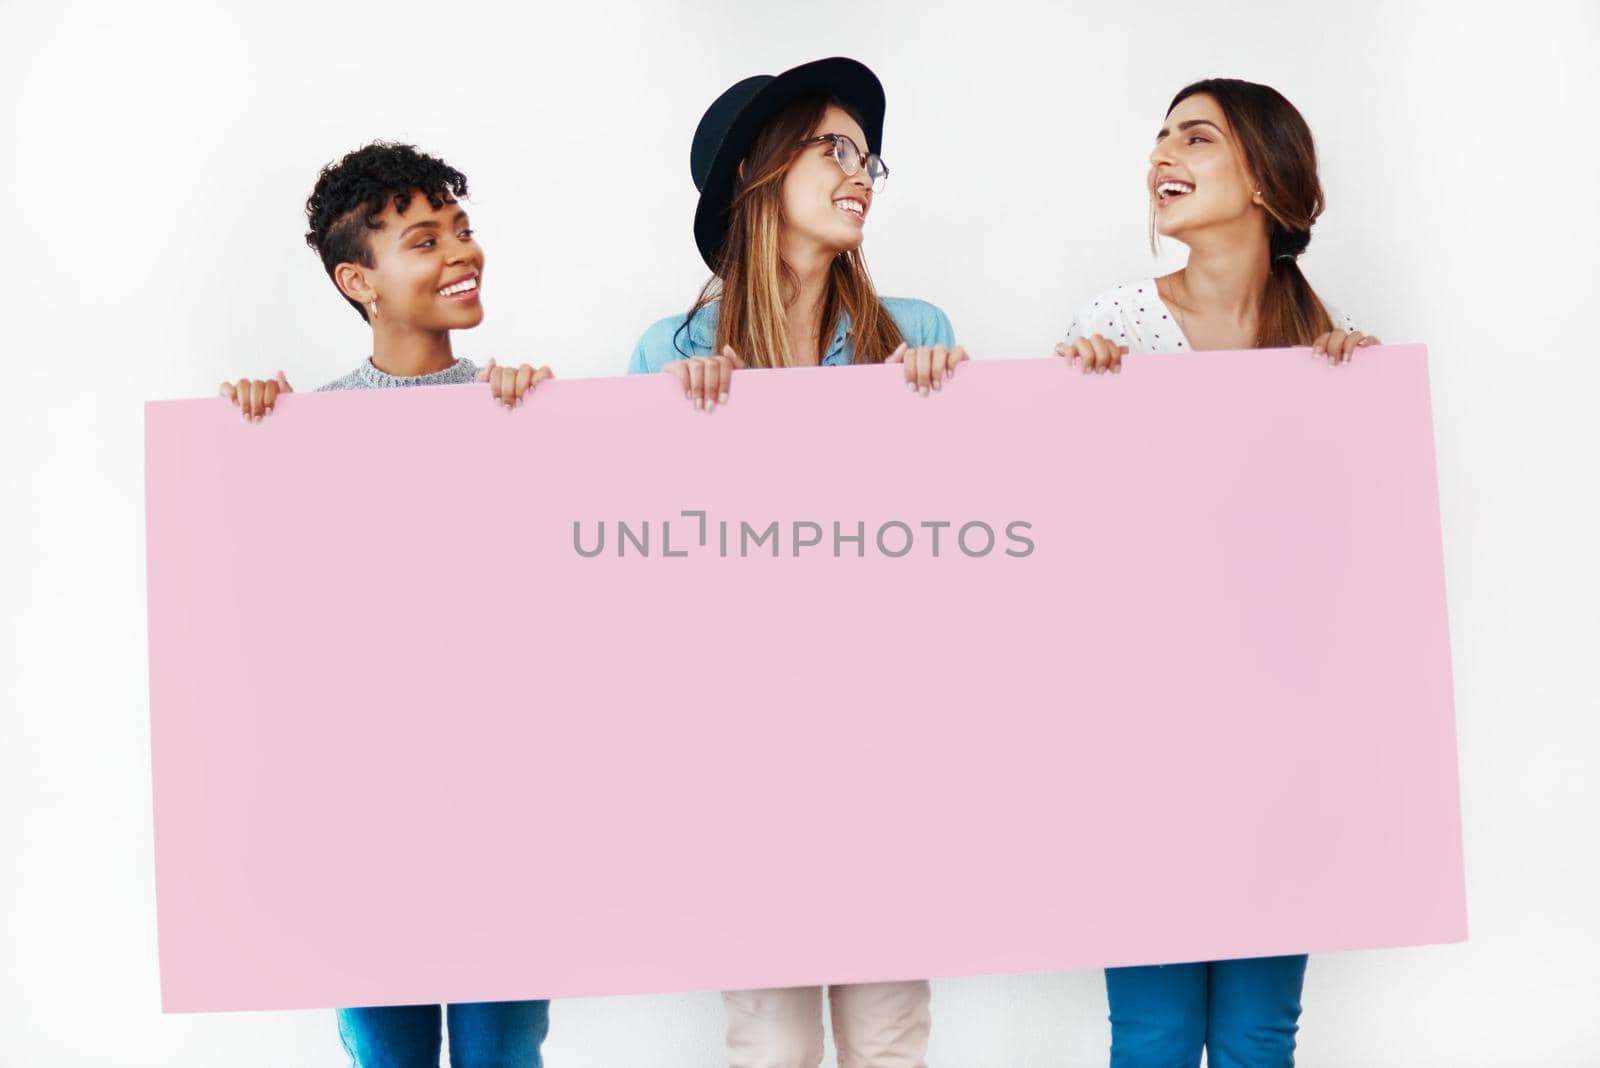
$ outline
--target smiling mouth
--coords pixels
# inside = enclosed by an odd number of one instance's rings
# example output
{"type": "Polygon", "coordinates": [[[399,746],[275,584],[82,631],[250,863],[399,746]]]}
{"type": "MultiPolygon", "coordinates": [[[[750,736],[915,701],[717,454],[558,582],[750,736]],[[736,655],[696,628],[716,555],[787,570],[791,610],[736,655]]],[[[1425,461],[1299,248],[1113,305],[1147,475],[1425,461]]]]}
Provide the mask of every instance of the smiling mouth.
{"type": "Polygon", "coordinates": [[[1158,183],[1156,187],[1156,194],[1159,202],[1166,203],[1190,194],[1194,192],[1195,186],[1191,183],[1169,179],[1158,183]]]}
{"type": "Polygon", "coordinates": [[[441,288],[437,292],[441,297],[452,298],[476,293],[478,286],[477,277],[473,276],[441,288]]]}
{"type": "Polygon", "coordinates": [[[833,202],[837,208],[858,221],[863,222],[867,210],[864,202],[854,198],[842,198],[833,202]]]}

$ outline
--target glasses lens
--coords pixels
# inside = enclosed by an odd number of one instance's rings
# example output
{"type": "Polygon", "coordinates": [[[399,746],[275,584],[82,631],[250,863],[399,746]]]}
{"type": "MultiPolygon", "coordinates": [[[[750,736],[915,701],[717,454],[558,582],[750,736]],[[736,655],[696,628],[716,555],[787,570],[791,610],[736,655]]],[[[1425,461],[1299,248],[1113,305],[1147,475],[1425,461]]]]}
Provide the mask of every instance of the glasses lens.
{"type": "Polygon", "coordinates": [[[874,190],[881,191],[888,175],[888,169],[881,159],[874,153],[869,153],[866,157],[865,164],[867,173],[872,183],[874,190]]]}
{"type": "Polygon", "coordinates": [[[860,167],[860,161],[859,150],[851,139],[841,136],[836,136],[833,140],[835,158],[845,175],[850,176],[856,174],[860,167]]]}

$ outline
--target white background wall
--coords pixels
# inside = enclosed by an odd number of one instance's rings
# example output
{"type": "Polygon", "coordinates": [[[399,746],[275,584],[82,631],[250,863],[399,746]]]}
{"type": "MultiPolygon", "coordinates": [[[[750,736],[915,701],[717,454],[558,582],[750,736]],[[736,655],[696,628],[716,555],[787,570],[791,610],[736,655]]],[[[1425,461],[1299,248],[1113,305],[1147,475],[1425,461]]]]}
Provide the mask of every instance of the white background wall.
{"type": "MultiPolygon", "coordinates": [[[[1114,282],[1148,274],[1143,163],[1169,95],[1194,77],[1231,74],[1276,85],[1304,110],[1319,140],[1329,206],[1304,265],[1320,292],[1386,339],[1430,344],[1463,778],[1472,941],[1462,946],[1324,956],[1310,965],[1301,1045],[1303,1065],[1600,1065],[1600,865],[1595,824],[1600,727],[1600,432],[1600,356],[1595,345],[1600,9],[1591,3],[1504,6],[1149,2],[1139,4],[598,2],[497,11],[485,5],[0,5],[0,369],[0,1065],[338,1065],[341,1060],[328,1012],[161,1016],[155,950],[143,588],[142,401],[212,393],[219,378],[284,370],[304,389],[337,376],[366,354],[364,332],[303,244],[302,204],[320,164],[375,136],[410,139],[469,173],[474,221],[488,252],[485,325],[457,343],[461,355],[552,363],[563,376],[616,374],[646,323],[687,306],[703,277],[690,237],[689,136],[705,104],[737,78],[840,52],[868,61],[888,87],[885,154],[895,173],[869,224],[868,251],[881,291],[939,302],[978,357],[1045,355],[1079,301],[1114,282]]],[[[938,982],[933,1062],[970,1068],[1103,1064],[1108,1027],[1097,973],[938,982]]],[[[699,1066],[717,1063],[722,1009],[712,994],[558,1002],[547,1053],[554,1066],[699,1066]]]]}

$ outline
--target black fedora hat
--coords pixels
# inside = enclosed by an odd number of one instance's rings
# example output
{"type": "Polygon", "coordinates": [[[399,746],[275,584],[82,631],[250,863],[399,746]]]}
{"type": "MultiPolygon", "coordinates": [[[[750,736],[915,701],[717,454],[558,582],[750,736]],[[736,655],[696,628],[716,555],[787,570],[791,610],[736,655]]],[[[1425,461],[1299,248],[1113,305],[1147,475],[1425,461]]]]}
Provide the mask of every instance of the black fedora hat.
{"type": "Polygon", "coordinates": [[[695,240],[704,260],[714,271],[727,231],[729,209],[737,181],[738,166],[766,125],[789,103],[806,96],[823,96],[839,100],[860,122],[868,142],[863,151],[880,152],[885,101],[882,85],[870,69],[856,60],[837,57],[810,62],[777,75],[757,75],[740,81],[721,94],[706,111],[696,128],[691,149],[691,175],[700,194],[694,221],[695,240]]]}

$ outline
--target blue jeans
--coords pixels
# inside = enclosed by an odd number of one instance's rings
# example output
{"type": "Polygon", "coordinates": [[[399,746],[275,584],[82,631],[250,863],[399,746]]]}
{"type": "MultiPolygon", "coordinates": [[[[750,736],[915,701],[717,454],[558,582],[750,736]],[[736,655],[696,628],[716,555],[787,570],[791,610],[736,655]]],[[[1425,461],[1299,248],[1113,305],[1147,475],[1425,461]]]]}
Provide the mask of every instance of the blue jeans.
{"type": "Polygon", "coordinates": [[[1292,1068],[1307,956],[1297,955],[1196,963],[1106,969],[1106,980],[1112,1030],[1111,1068],[1199,1068],[1202,1049],[1208,1050],[1208,1068],[1292,1068]]]}
{"type": "MultiPolygon", "coordinates": [[[[447,1007],[451,1068],[542,1068],[540,1048],[548,1030],[548,1000],[451,1004],[447,1007]]],[[[440,1005],[415,1005],[341,1009],[337,1013],[340,1036],[354,1068],[438,1068],[442,1043],[440,1005]]]]}

